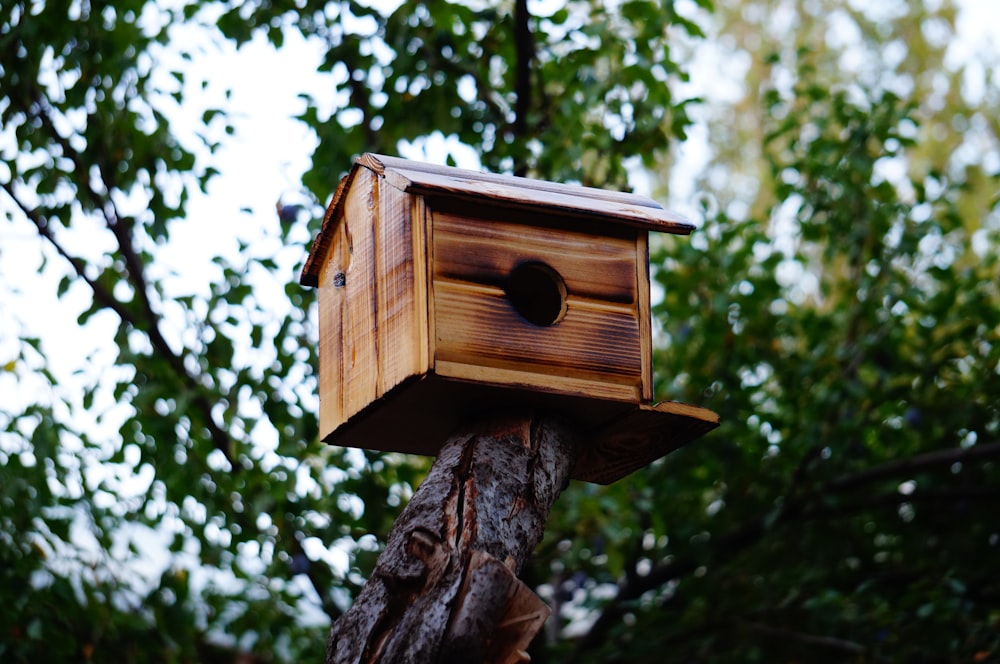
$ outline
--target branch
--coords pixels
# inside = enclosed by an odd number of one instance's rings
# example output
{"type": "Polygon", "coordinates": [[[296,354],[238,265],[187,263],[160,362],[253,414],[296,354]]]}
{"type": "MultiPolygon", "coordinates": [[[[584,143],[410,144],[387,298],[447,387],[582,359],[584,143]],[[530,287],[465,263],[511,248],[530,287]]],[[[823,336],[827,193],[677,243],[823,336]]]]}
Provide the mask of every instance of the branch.
{"type": "Polygon", "coordinates": [[[21,211],[33,224],[40,234],[71,266],[76,275],[86,283],[93,293],[95,301],[103,308],[110,309],[125,323],[135,329],[144,331],[148,335],[155,350],[165,357],[178,378],[192,385],[194,390],[193,402],[203,416],[214,446],[222,452],[234,471],[239,469],[231,455],[232,443],[230,435],[216,423],[211,412],[212,404],[202,392],[199,379],[187,371],[182,357],[174,353],[160,333],[158,327],[159,317],[154,317],[147,326],[136,319],[134,314],[106,288],[86,274],[85,263],[71,254],[59,243],[46,219],[17,196],[12,183],[4,182],[3,189],[21,211]]]}
{"type": "Polygon", "coordinates": [[[111,309],[123,320],[127,320],[128,314],[121,302],[114,297],[112,293],[86,275],[84,262],[68,253],[55,238],[47,221],[34,209],[29,207],[16,195],[11,182],[3,182],[3,189],[21,211],[35,226],[39,234],[51,244],[57,252],[61,256],[71,265],[75,273],[91,288],[95,299],[102,307],[111,309]]]}
{"type": "MultiPolygon", "coordinates": [[[[160,334],[158,328],[159,316],[154,312],[149,295],[149,289],[142,264],[132,240],[131,231],[134,224],[125,222],[120,214],[114,201],[110,196],[104,197],[90,185],[90,178],[86,168],[87,161],[56,128],[51,116],[48,105],[36,89],[34,103],[37,108],[37,116],[51,137],[61,149],[64,156],[72,162],[79,187],[86,194],[94,208],[101,211],[108,227],[114,234],[125,262],[128,275],[133,283],[144,313],[151,324],[151,343],[162,351],[161,345],[169,351],[167,355],[174,355],[160,334]]],[[[117,186],[109,178],[104,167],[99,162],[95,166],[108,193],[117,186]]]]}
{"type": "Polygon", "coordinates": [[[966,463],[1000,457],[1000,440],[964,448],[945,449],[896,460],[850,475],[843,476],[830,482],[821,492],[843,492],[868,483],[891,478],[906,477],[916,472],[932,469],[939,466],[950,466],[957,462],[966,463]]]}
{"type": "MultiPolygon", "coordinates": [[[[637,599],[649,590],[663,585],[674,579],[693,573],[704,562],[692,556],[677,558],[668,563],[662,563],[653,568],[646,576],[632,577],[619,585],[619,592],[603,609],[590,629],[577,644],[575,650],[579,654],[596,648],[604,641],[610,628],[617,623],[619,616],[626,611],[626,603],[637,599]]],[[[767,530],[765,518],[757,518],[718,538],[712,538],[715,544],[711,557],[715,563],[730,557],[759,540],[767,530]]]]}
{"type": "MultiPolygon", "coordinates": [[[[33,102],[34,112],[28,114],[37,117],[50,136],[73,166],[79,188],[89,199],[93,207],[102,213],[107,225],[115,237],[121,254],[125,261],[126,271],[138,298],[144,320],[140,320],[109,291],[85,275],[83,262],[70,254],[58,243],[47,221],[17,197],[10,183],[4,183],[4,189],[34,224],[44,238],[70,263],[77,275],[86,282],[94,294],[95,299],[102,307],[109,308],[134,329],[145,331],[155,351],[165,359],[177,377],[194,388],[193,403],[201,413],[215,448],[221,451],[235,472],[239,469],[232,456],[233,443],[230,435],[216,422],[212,412],[212,404],[202,391],[200,377],[187,370],[184,354],[174,351],[161,333],[162,317],[154,310],[141,259],[136,251],[131,234],[133,224],[124,222],[113,201],[98,192],[89,184],[90,178],[86,165],[87,161],[56,128],[44,99],[37,90],[33,102]]],[[[114,188],[100,165],[95,164],[106,189],[109,193],[114,188]]]]}
{"type": "MultiPolygon", "coordinates": [[[[66,157],[73,163],[79,188],[86,194],[94,208],[101,211],[109,228],[117,240],[120,252],[124,258],[128,275],[133,284],[144,314],[150,324],[151,343],[162,352],[165,348],[167,356],[176,356],[159,333],[158,325],[160,318],[153,308],[149,295],[149,289],[142,264],[134,247],[131,235],[132,223],[125,223],[109,194],[106,198],[89,185],[90,177],[86,170],[86,160],[56,128],[52,120],[45,101],[36,93],[37,116],[66,157]]],[[[105,190],[109,192],[117,186],[108,178],[100,164],[94,164],[104,184],[105,190]]]]}
{"type": "Polygon", "coordinates": [[[327,664],[381,664],[419,662],[479,662],[498,664],[529,661],[525,650],[548,616],[548,608],[515,576],[540,540],[552,504],[565,487],[575,459],[576,434],[554,419],[515,413],[475,422],[445,443],[426,478],[395,523],[373,573],[353,605],[330,629],[327,664]]]}
{"type": "Polygon", "coordinates": [[[280,531],[280,536],[289,542],[288,551],[292,558],[290,567],[293,574],[304,574],[320,600],[320,606],[330,619],[331,623],[336,622],[344,612],[333,602],[329,594],[329,586],[333,584],[330,577],[329,566],[324,562],[315,562],[309,559],[304,550],[302,544],[305,535],[294,527],[294,519],[286,518],[280,531]]]}
{"type": "MultiPolygon", "coordinates": [[[[514,32],[516,52],[515,79],[515,90],[516,98],[514,128],[515,139],[525,138],[528,132],[528,117],[532,102],[531,68],[535,55],[535,43],[530,27],[530,14],[526,0],[516,0],[514,15],[514,32]]],[[[527,171],[527,163],[515,164],[515,175],[524,176],[527,171]]]]}
{"type": "Polygon", "coordinates": [[[962,487],[955,489],[922,489],[909,494],[895,492],[870,496],[854,501],[837,505],[825,505],[821,504],[801,510],[798,516],[799,520],[804,521],[857,513],[866,509],[882,507],[897,507],[903,504],[934,503],[947,503],[971,501],[979,502],[1000,499],[1000,489],[989,487],[962,487]]]}
{"type": "MultiPolygon", "coordinates": [[[[870,482],[896,477],[905,477],[918,470],[927,470],[961,461],[967,463],[1000,457],[1000,440],[966,448],[942,450],[894,461],[854,474],[842,476],[794,504],[787,505],[779,511],[751,519],[740,526],[712,540],[712,549],[707,559],[716,565],[729,559],[762,539],[768,531],[790,523],[852,513],[874,506],[924,500],[967,500],[971,498],[992,498],[1000,494],[992,489],[940,490],[923,490],[908,496],[896,493],[875,497],[834,508],[822,506],[821,498],[832,493],[844,492],[870,482]],[[816,506],[808,507],[813,500],[816,506]]],[[[645,576],[624,579],[615,598],[606,605],[588,632],[577,644],[576,651],[580,653],[595,648],[604,641],[609,630],[626,609],[624,605],[645,593],[670,581],[687,575],[705,563],[704,559],[688,556],[657,565],[645,576]]]]}
{"type": "Polygon", "coordinates": [[[741,620],[737,620],[736,625],[764,634],[812,646],[817,646],[852,654],[862,654],[866,652],[866,647],[856,642],[825,636],[813,635],[775,627],[756,622],[741,620]]]}
{"type": "MultiPolygon", "coordinates": [[[[481,75],[474,64],[466,64],[464,60],[459,61],[457,55],[454,59],[443,59],[442,70],[452,74],[451,78],[458,82],[463,76],[470,76],[476,85],[477,95],[476,99],[484,104],[492,115],[498,128],[503,126],[506,121],[509,111],[504,99],[481,75]]],[[[488,68],[488,58],[485,66],[488,68]]]]}
{"type": "Polygon", "coordinates": [[[367,73],[355,68],[350,62],[343,62],[348,72],[348,85],[350,89],[350,103],[362,112],[362,124],[368,149],[375,150],[379,147],[378,133],[372,128],[372,110],[368,92],[363,79],[367,77],[367,73]],[[354,77],[357,71],[363,72],[361,79],[354,77]]]}

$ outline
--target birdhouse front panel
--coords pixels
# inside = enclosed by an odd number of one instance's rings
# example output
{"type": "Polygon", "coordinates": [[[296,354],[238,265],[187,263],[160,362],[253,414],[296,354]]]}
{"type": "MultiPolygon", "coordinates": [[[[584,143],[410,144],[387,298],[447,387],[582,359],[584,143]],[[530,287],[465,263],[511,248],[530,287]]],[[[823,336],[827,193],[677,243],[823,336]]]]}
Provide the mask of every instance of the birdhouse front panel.
{"type": "Polygon", "coordinates": [[[437,374],[467,380],[492,382],[531,389],[633,402],[641,399],[649,378],[643,370],[651,366],[649,340],[642,329],[642,303],[648,302],[648,286],[644,277],[646,258],[645,233],[629,227],[609,227],[565,217],[514,212],[484,213],[483,209],[431,204],[430,211],[433,245],[434,368],[437,374]]]}

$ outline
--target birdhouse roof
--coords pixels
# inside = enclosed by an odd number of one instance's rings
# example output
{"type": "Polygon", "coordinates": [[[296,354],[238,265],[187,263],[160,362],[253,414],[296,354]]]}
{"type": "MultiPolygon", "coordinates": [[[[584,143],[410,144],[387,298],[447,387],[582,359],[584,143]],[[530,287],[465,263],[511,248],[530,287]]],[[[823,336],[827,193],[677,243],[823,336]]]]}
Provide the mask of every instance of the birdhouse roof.
{"type": "Polygon", "coordinates": [[[336,220],[346,192],[359,169],[366,168],[383,177],[388,184],[404,192],[441,198],[474,201],[505,208],[550,212],[566,216],[589,219],[646,230],[676,234],[689,234],[695,227],[683,217],[667,211],[651,199],[634,194],[551,182],[522,177],[501,175],[430,164],[369,153],[357,157],[351,170],[341,181],[326,213],[321,231],[316,238],[301,277],[301,283],[308,286],[317,286],[320,271],[335,230],[336,220]]]}

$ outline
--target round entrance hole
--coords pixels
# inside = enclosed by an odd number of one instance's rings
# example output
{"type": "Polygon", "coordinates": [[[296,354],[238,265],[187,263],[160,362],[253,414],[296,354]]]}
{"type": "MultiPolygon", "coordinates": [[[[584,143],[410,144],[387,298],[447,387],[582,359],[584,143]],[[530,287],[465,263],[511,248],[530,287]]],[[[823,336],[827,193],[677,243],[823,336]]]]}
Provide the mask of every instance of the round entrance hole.
{"type": "Polygon", "coordinates": [[[508,299],[519,314],[531,323],[538,326],[550,326],[559,322],[565,315],[567,308],[567,287],[561,275],[555,270],[543,262],[533,261],[519,264],[509,274],[505,290],[508,299]]]}

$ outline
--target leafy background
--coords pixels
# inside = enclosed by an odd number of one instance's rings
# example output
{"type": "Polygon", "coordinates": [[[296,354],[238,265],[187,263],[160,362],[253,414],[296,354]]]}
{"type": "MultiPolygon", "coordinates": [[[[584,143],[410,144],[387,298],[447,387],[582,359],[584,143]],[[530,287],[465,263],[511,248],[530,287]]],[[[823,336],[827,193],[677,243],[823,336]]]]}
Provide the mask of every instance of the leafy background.
{"type": "Polygon", "coordinates": [[[413,153],[447,164],[471,158],[488,170],[618,189],[638,188],[699,220],[693,236],[654,241],[656,395],[713,407],[724,422],[711,436],[610,487],[575,484],[561,497],[525,576],[558,613],[533,648],[533,661],[995,661],[1000,659],[1000,589],[995,571],[1000,545],[1000,249],[998,44],[971,40],[971,3],[938,1],[862,3],[821,0],[410,2],[395,8],[356,2],[5,2],[0,8],[0,209],[0,293],[0,656],[6,661],[301,661],[322,659],[327,629],[363,584],[392,522],[426,471],[428,460],[326,447],[317,441],[314,294],[295,280],[336,179],[359,152],[413,153]],[[222,219],[192,218],[199,199],[218,194],[220,156],[238,140],[242,109],[225,73],[198,68],[206,52],[287,45],[318,54],[297,111],[306,138],[291,151],[312,159],[273,213],[247,208],[236,193],[218,203],[237,222],[223,242],[210,232],[222,219]],[[60,302],[49,329],[32,328],[32,300],[60,302]]]}

